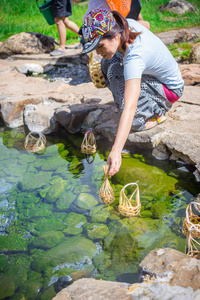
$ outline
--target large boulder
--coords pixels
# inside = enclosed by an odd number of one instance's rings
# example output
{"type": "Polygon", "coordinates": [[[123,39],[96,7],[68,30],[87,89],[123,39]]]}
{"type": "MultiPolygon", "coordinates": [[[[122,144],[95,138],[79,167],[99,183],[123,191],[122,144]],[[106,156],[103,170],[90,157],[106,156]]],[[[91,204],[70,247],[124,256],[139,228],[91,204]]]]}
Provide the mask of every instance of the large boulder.
{"type": "Polygon", "coordinates": [[[198,64],[200,64],[200,43],[198,43],[194,45],[190,53],[189,60],[189,62],[195,64],[193,63],[198,64]]]}
{"type": "Polygon", "coordinates": [[[194,12],[198,13],[198,7],[184,0],[172,0],[168,2],[159,7],[159,8],[161,11],[165,11],[176,14],[184,14],[188,12],[194,12]]]}
{"type": "Polygon", "coordinates": [[[30,33],[22,32],[20,33],[12,36],[5,41],[0,47],[0,56],[8,56],[16,54],[34,54],[45,53],[49,53],[54,49],[55,45],[55,40],[51,37],[49,37],[40,33],[30,33]]]}

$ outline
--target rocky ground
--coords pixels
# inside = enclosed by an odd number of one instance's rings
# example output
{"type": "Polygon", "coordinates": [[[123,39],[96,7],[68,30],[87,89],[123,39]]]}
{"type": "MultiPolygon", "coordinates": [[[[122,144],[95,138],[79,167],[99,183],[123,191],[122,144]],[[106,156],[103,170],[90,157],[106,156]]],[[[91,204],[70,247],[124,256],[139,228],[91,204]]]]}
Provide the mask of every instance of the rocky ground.
{"type": "MultiPolygon", "coordinates": [[[[48,54],[16,54],[0,60],[0,114],[6,125],[12,128],[27,125],[30,131],[41,131],[47,134],[59,130],[60,125],[70,132],[75,133],[79,131],[84,127],[93,127],[96,133],[104,136],[113,142],[117,130],[118,118],[110,91],[106,88],[98,90],[90,81],[87,66],[88,56],[80,56],[81,50],[72,46],[67,49],[67,55],[58,58],[52,57],[48,54]],[[35,73],[40,73],[51,71],[55,66],[61,67],[60,71],[59,80],[48,80],[43,77],[26,76],[35,73]],[[62,74],[62,68],[66,68],[66,74],[62,74]]],[[[178,259],[175,252],[162,249],[152,255],[160,257],[164,260],[160,264],[164,266],[162,270],[155,264],[152,268],[152,257],[145,258],[145,264],[141,269],[148,271],[143,283],[130,286],[117,283],[111,283],[89,279],[79,280],[69,287],[58,294],[55,299],[134,299],[159,299],[157,292],[159,288],[163,296],[162,299],[200,299],[198,280],[199,271],[199,261],[180,253],[178,259]],[[177,270],[182,269],[187,266],[184,272],[178,275],[179,282],[175,280],[177,270]],[[180,259],[186,259],[187,263],[183,261],[183,265],[177,265],[180,259]],[[184,285],[187,280],[188,284],[184,285]]],[[[148,131],[137,133],[130,133],[127,143],[130,147],[134,143],[143,147],[151,147],[153,155],[159,159],[181,159],[195,167],[196,180],[200,182],[200,64],[186,64],[179,66],[186,84],[183,96],[176,102],[168,113],[166,122],[148,131]]],[[[166,44],[173,43],[177,30],[169,33],[157,34],[166,44]]],[[[193,29],[200,37],[200,28],[193,29]]]]}

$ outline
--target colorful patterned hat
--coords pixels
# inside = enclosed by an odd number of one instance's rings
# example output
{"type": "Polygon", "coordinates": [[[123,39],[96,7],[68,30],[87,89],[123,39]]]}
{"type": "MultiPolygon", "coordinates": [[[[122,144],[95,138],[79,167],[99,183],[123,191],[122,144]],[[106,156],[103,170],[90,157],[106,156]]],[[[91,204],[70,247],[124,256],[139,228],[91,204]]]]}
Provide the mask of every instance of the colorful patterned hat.
{"type": "Polygon", "coordinates": [[[107,10],[97,9],[99,10],[94,10],[90,12],[89,13],[85,19],[83,23],[82,29],[83,37],[85,41],[83,48],[82,54],[84,54],[93,51],[98,45],[102,38],[105,33],[109,31],[115,26],[116,22],[111,12],[105,11],[107,10]]]}

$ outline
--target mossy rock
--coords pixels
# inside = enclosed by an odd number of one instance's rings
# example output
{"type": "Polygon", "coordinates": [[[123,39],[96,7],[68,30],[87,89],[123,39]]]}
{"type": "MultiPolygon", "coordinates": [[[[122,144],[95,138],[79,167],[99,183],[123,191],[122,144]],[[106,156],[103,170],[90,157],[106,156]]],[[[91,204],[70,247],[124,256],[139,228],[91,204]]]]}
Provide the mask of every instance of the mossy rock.
{"type": "Polygon", "coordinates": [[[32,247],[36,248],[49,249],[55,246],[63,241],[65,237],[63,233],[60,231],[48,231],[43,233],[38,237],[37,237],[32,241],[31,246],[32,247]]]}
{"type": "Polygon", "coordinates": [[[35,205],[30,209],[28,209],[25,211],[24,209],[23,214],[26,215],[28,218],[33,219],[31,218],[42,217],[48,217],[52,215],[52,208],[53,210],[52,206],[47,203],[39,203],[35,205]]]}
{"type": "Polygon", "coordinates": [[[62,231],[66,226],[64,223],[57,218],[51,217],[53,218],[46,218],[38,219],[36,222],[35,230],[39,232],[37,233],[40,233],[48,231],[53,231],[57,230],[62,231]]]}
{"type": "Polygon", "coordinates": [[[11,251],[24,252],[28,251],[28,241],[24,239],[20,236],[15,235],[11,235],[5,236],[7,235],[3,235],[1,236],[0,237],[0,251],[11,251]]]}
{"type": "Polygon", "coordinates": [[[45,172],[41,171],[37,174],[31,173],[26,173],[26,177],[20,183],[20,187],[22,191],[39,189],[40,188],[44,186],[48,185],[48,184],[51,179],[52,173],[50,172],[45,172]]]}
{"type": "Polygon", "coordinates": [[[96,251],[96,248],[92,241],[80,236],[74,236],[72,237],[68,237],[65,241],[49,250],[44,252],[36,257],[35,257],[34,261],[32,265],[33,270],[40,272],[45,270],[49,267],[55,268],[58,264],[59,265],[67,263],[72,263],[79,262],[85,257],[87,257],[91,259],[94,255],[96,251]]]}
{"type": "Polygon", "coordinates": [[[15,293],[11,298],[10,296],[9,300],[25,300],[28,298],[25,298],[24,294],[20,293],[16,292],[18,293],[15,293]]]}
{"type": "Polygon", "coordinates": [[[63,231],[65,234],[73,235],[77,235],[81,233],[83,230],[83,226],[87,221],[86,217],[84,215],[75,213],[74,212],[70,212],[64,220],[67,226],[63,231]]]}
{"type": "Polygon", "coordinates": [[[164,202],[158,202],[160,203],[156,203],[152,204],[150,209],[152,214],[152,218],[155,219],[162,219],[167,215],[171,212],[170,211],[168,207],[168,203],[164,202]]]}
{"type": "Polygon", "coordinates": [[[32,280],[28,280],[19,288],[19,292],[25,295],[26,298],[30,300],[34,300],[37,299],[39,292],[42,287],[42,283],[40,282],[39,282],[32,280]]]}
{"type": "Polygon", "coordinates": [[[59,196],[59,198],[56,202],[56,206],[59,211],[64,211],[68,209],[69,209],[70,206],[75,199],[76,197],[76,195],[70,191],[66,190],[68,191],[61,192],[63,193],[59,196]]]}
{"type": "Polygon", "coordinates": [[[92,224],[93,223],[106,223],[107,219],[109,218],[110,214],[104,207],[105,206],[100,205],[99,206],[95,206],[95,207],[91,209],[90,214],[92,224]]]}
{"type": "Polygon", "coordinates": [[[7,265],[8,261],[8,257],[6,255],[2,254],[0,254],[0,271],[3,271],[4,269],[7,265]]]}
{"type": "Polygon", "coordinates": [[[15,285],[11,278],[8,276],[4,276],[2,277],[1,275],[0,280],[0,299],[5,299],[5,298],[13,296],[15,292],[15,285]]]}
{"type": "Polygon", "coordinates": [[[67,181],[62,179],[61,177],[60,180],[56,182],[56,183],[51,186],[47,193],[46,197],[46,201],[50,203],[54,203],[59,198],[60,194],[62,194],[63,193],[68,182],[67,181]]]}
{"type": "Polygon", "coordinates": [[[63,159],[58,155],[56,155],[48,157],[43,161],[42,166],[42,170],[45,171],[54,171],[60,167],[62,167],[65,163],[67,167],[67,165],[66,161],[63,159]]]}
{"type": "Polygon", "coordinates": [[[90,191],[90,189],[88,185],[78,185],[74,188],[73,192],[76,194],[85,193],[89,193],[90,191]]]}
{"type": "Polygon", "coordinates": [[[108,229],[107,225],[100,223],[95,223],[89,224],[91,223],[86,223],[84,227],[87,233],[87,236],[91,239],[93,240],[98,239],[102,239],[106,237],[109,233],[109,229],[108,229]]]}
{"type": "Polygon", "coordinates": [[[124,185],[131,182],[135,182],[139,180],[139,187],[141,195],[152,195],[159,199],[165,199],[169,192],[175,191],[175,186],[178,180],[169,176],[162,170],[156,167],[148,165],[131,157],[130,159],[122,159],[122,164],[119,172],[115,176],[115,181],[120,183],[120,184],[124,185]]]}
{"type": "Polygon", "coordinates": [[[49,286],[46,290],[45,288],[45,290],[42,294],[40,298],[42,300],[49,300],[56,296],[56,293],[54,289],[54,285],[49,286]]]}
{"type": "Polygon", "coordinates": [[[98,204],[97,199],[96,201],[95,197],[88,193],[82,193],[78,196],[77,201],[77,203],[78,207],[84,210],[89,210],[98,204]]]}
{"type": "Polygon", "coordinates": [[[103,273],[107,268],[111,266],[112,262],[112,260],[110,254],[105,252],[101,252],[100,254],[96,255],[93,259],[94,266],[97,268],[100,273],[103,273]]]}

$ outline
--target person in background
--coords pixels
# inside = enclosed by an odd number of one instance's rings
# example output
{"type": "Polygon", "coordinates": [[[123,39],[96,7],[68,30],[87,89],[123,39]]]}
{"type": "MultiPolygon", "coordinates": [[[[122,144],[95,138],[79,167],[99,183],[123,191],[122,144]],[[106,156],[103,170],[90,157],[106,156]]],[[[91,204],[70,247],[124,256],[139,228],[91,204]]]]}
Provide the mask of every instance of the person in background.
{"type": "Polygon", "coordinates": [[[129,134],[130,130],[139,131],[148,130],[165,121],[166,119],[165,113],[172,107],[172,104],[180,98],[183,92],[184,83],[177,63],[168,49],[160,39],[144,26],[132,19],[126,19],[119,12],[115,11],[109,12],[105,10],[95,10],[90,12],[84,21],[82,31],[85,42],[82,53],[88,53],[96,49],[97,54],[102,56],[102,70],[108,86],[111,91],[120,116],[119,124],[116,137],[107,161],[109,168],[109,175],[112,176],[119,171],[121,164],[121,153],[129,134]],[[119,59],[107,67],[107,61],[112,60],[116,52],[119,53],[119,59]],[[124,74],[121,77],[122,69],[124,74]]]}
{"type": "Polygon", "coordinates": [[[51,56],[57,56],[65,54],[65,50],[66,36],[67,30],[65,29],[68,29],[75,33],[80,37],[79,31],[79,27],[73,21],[69,20],[69,18],[68,17],[72,15],[72,0],[52,0],[52,7],[54,19],[58,30],[59,36],[59,47],[50,53],[51,56]]]}
{"type": "MultiPolygon", "coordinates": [[[[116,0],[111,0],[113,1],[107,0],[90,0],[88,6],[88,8],[85,14],[83,19],[85,19],[90,11],[97,9],[104,9],[108,11],[115,10],[117,10],[118,7],[123,7],[123,3],[128,5],[124,5],[128,7],[130,0],[120,0],[121,4],[122,5],[118,5],[116,4],[120,1],[116,0]]],[[[142,16],[140,12],[141,10],[141,0],[131,0],[131,3],[129,12],[124,11],[124,16],[127,18],[131,18],[135,20],[136,20],[149,29],[150,29],[150,25],[148,21],[144,21],[142,16]]],[[[119,10],[120,14],[121,13],[123,12],[119,10]]]]}

